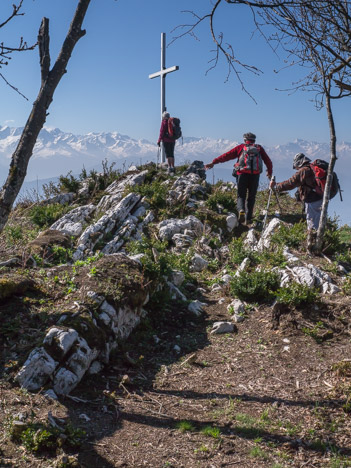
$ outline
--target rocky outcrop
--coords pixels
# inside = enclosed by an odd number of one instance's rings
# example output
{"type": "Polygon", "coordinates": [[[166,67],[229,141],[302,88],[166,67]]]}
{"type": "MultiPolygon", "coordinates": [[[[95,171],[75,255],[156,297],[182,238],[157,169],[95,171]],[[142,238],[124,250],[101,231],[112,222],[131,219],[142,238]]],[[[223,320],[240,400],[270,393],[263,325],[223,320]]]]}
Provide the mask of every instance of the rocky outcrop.
{"type": "MultiPolygon", "coordinates": [[[[51,387],[56,394],[63,395],[67,394],[74,389],[94,362],[98,362],[100,366],[108,362],[111,351],[117,347],[120,340],[125,340],[139,322],[145,312],[143,308],[149,299],[150,286],[143,286],[143,277],[141,265],[124,254],[117,254],[100,258],[95,265],[94,275],[90,275],[90,267],[82,267],[76,276],[79,300],[75,311],[68,310],[62,314],[56,325],[48,330],[41,345],[33,350],[15,378],[19,384],[31,391],[36,391],[43,387],[51,387]],[[101,281],[102,276],[105,280],[101,281]]],[[[67,267],[68,274],[71,267],[67,267]]]]}

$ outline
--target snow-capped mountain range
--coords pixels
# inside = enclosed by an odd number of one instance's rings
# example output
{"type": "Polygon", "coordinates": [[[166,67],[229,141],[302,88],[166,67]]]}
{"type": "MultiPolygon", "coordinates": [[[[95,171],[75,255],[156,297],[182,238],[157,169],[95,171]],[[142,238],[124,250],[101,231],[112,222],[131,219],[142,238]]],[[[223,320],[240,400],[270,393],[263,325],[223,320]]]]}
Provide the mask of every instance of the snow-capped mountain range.
{"type": "MultiPolygon", "coordinates": [[[[131,165],[137,165],[151,161],[158,162],[158,148],[155,142],[134,139],[116,132],[89,133],[85,135],[77,135],[70,133],[66,133],[58,129],[44,128],[40,134],[29,164],[26,180],[20,193],[19,199],[31,192],[40,193],[42,185],[70,172],[75,176],[79,175],[84,166],[88,172],[92,169],[102,171],[102,161],[106,160],[109,166],[113,161],[116,169],[126,170],[131,165]]],[[[273,162],[274,172],[278,181],[286,179],[293,174],[292,159],[296,153],[303,152],[313,160],[318,158],[329,160],[329,144],[299,140],[285,144],[265,148],[273,162]]],[[[176,165],[195,160],[201,160],[206,164],[239,143],[234,140],[185,137],[177,142],[175,150],[176,165]]],[[[351,193],[348,189],[351,166],[350,158],[351,152],[351,143],[344,142],[337,144],[338,159],[336,168],[343,191],[344,202],[342,204],[338,195],[332,200],[329,212],[332,217],[336,213],[342,223],[347,223],[351,225],[351,212],[348,208],[351,202],[351,193]]],[[[0,187],[5,180],[8,173],[10,161],[23,129],[19,128],[0,127],[0,187]]],[[[219,179],[226,181],[233,180],[232,175],[233,160],[223,164],[217,165],[208,174],[207,179],[211,183],[219,179]]],[[[263,175],[261,179],[262,188],[267,187],[268,179],[263,175]]]]}
{"type": "MultiPolygon", "coordinates": [[[[132,164],[138,164],[150,161],[157,161],[158,149],[156,143],[145,140],[137,140],[116,132],[89,133],[85,135],[77,135],[70,133],[66,133],[56,128],[54,129],[44,128],[40,134],[28,167],[27,180],[55,177],[70,171],[74,174],[79,173],[84,166],[87,170],[94,168],[98,170],[102,168],[102,161],[106,159],[110,163],[114,161],[116,168],[127,167],[132,164]]],[[[206,163],[235,146],[238,142],[234,140],[184,137],[183,141],[178,139],[175,152],[177,164],[198,159],[206,163]]],[[[325,143],[310,142],[302,140],[296,140],[287,144],[265,148],[277,168],[287,167],[290,172],[292,156],[299,152],[303,152],[312,159],[318,158],[329,159],[329,145],[325,143]]],[[[22,128],[0,127],[0,167],[4,168],[3,177],[7,172],[11,156],[15,149],[22,132],[22,128]]],[[[351,143],[342,142],[338,146],[339,166],[348,163],[351,150],[351,143]]]]}

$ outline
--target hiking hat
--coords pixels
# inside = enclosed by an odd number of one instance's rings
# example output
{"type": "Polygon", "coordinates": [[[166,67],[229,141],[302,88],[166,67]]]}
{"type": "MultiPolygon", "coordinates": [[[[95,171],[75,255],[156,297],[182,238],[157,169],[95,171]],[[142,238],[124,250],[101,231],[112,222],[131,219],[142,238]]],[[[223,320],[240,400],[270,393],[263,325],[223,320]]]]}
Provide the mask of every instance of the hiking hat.
{"type": "Polygon", "coordinates": [[[162,115],[162,119],[168,119],[170,118],[170,114],[166,111],[164,111],[162,115]]]}
{"type": "Polygon", "coordinates": [[[244,140],[251,141],[255,141],[256,139],[256,135],[250,132],[243,134],[243,136],[244,140]]]}
{"type": "Polygon", "coordinates": [[[293,163],[293,169],[298,169],[300,168],[311,161],[310,158],[309,158],[302,153],[298,153],[294,156],[293,163]]]}

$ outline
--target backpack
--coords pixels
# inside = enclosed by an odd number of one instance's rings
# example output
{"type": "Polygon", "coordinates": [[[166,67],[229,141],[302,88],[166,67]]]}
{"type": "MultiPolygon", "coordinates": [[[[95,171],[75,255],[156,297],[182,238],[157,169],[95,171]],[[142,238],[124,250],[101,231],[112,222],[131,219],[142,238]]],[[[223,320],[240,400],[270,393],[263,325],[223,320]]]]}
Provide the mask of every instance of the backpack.
{"type": "Polygon", "coordinates": [[[180,125],[180,119],[176,117],[170,117],[168,120],[168,135],[169,137],[174,139],[175,140],[179,139],[182,135],[182,133],[180,125]]]}
{"type": "MultiPolygon", "coordinates": [[[[319,195],[323,197],[325,189],[326,182],[328,169],[329,165],[325,160],[318,159],[309,164],[313,171],[315,176],[316,185],[313,190],[319,195]]],[[[333,177],[330,192],[330,199],[334,198],[337,193],[338,193],[340,188],[338,179],[337,174],[333,171],[333,177]]]]}
{"type": "Polygon", "coordinates": [[[237,164],[235,165],[239,171],[246,173],[256,174],[260,174],[262,171],[262,158],[260,153],[260,149],[258,145],[253,144],[251,145],[244,145],[244,147],[237,164]]]}

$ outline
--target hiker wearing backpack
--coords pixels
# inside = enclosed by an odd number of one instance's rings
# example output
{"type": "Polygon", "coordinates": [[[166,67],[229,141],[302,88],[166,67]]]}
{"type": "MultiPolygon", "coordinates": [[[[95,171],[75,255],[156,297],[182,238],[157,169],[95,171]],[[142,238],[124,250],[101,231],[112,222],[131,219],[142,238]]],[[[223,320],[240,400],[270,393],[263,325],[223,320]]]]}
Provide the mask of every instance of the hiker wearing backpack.
{"type": "MultiPolygon", "coordinates": [[[[316,160],[312,162],[309,158],[302,153],[299,153],[294,156],[293,163],[293,169],[298,171],[288,180],[276,184],[274,180],[271,181],[270,188],[275,189],[277,192],[288,191],[298,187],[298,200],[304,203],[305,209],[308,232],[308,244],[312,245],[319,224],[323,199],[323,195],[328,168],[328,163],[322,160],[316,160]]],[[[331,199],[335,196],[339,189],[338,178],[334,172],[330,196],[331,199]]]]}
{"type": "Polygon", "coordinates": [[[214,165],[234,159],[238,159],[234,166],[234,170],[233,175],[237,176],[237,207],[239,215],[239,222],[248,224],[252,222],[253,211],[258,188],[260,175],[263,167],[262,160],[267,169],[267,177],[272,178],[273,165],[271,160],[262,146],[255,143],[256,139],[256,135],[250,132],[243,134],[244,142],[218,157],[213,160],[212,162],[204,166],[206,170],[211,169],[214,165]]]}
{"type": "Polygon", "coordinates": [[[159,138],[157,144],[159,147],[162,141],[165,151],[167,159],[168,165],[168,173],[175,173],[174,160],[174,155],[175,141],[182,136],[181,135],[180,120],[177,118],[172,118],[169,113],[165,111],[162,115],[162,120],[161,124],[159,138]]]}

